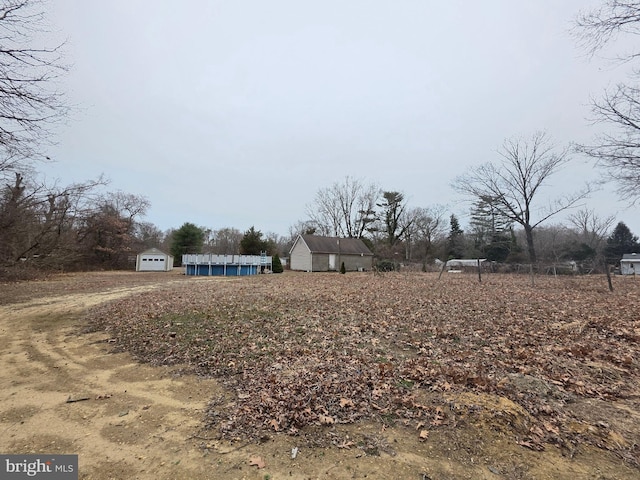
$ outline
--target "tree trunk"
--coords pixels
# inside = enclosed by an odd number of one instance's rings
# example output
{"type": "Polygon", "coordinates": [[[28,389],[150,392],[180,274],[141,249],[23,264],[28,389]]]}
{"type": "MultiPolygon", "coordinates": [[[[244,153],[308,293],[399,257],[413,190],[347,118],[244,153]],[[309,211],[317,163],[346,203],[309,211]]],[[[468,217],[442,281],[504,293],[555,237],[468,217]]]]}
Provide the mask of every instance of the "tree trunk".
{"type": "Polygon", "coordinates": [[[609,290],[611,292],[613,292],[614,288],[612,282],[610,271],[610,267],[606,259],[606,256],[602,255],[602,263],[604,267],[605,272],[609,290]]]}
{"type": "Polygon", "coordinates": [[[527,248],[530,263],[533,264],[537,263],[537,259],[535,249],[534,247],[533,230],[529,225],[525,225],[524,228],[526,236],[527,248]]]}

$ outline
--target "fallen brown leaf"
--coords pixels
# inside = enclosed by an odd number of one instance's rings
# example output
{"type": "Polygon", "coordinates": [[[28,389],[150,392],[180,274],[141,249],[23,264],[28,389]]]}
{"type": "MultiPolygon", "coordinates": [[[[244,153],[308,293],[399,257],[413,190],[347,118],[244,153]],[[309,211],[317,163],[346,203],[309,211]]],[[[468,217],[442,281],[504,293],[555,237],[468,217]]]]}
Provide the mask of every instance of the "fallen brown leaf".
{"type": "MultiPolygon", "coordinates": [[[[470,405],[443,403],[442,392],[500,395],[527,414],[526,425],[536,425],[523,440],[524,447],[537,449],[549,442],[567,446],[573,441],[571,428],[564,428],[572,415],[569,406],[589,397],[608,402],[629,398],[636,394],[638,346],[637,308],[624,308],[639,299],[635,283],[627,282],[624,295],[612,295],[600,286],[596,277],[537,278],[534,288],[524,276],[492,274],[480,285],[464,277],[440,282],[435,289],[433,275],[408,273],[386,278],[394,280],[382,285],[378,276],[351,276],[313,275],[300,282],[289,277],[247,278],[241,282],[215,283],[187,284],[113,302],[91,310],[88,321],[97,330],[105,330],[112,346],[151,364],[178,365],[198,374],[217,378],[236,397],[210,404],[205,424],[227,438],[263,438],[266,430],[295,434],[312,424],[332,425],[380,418],[387,413],[420,432],[446,424],[455,429],[455,416],[477,413],[470,405]]],[[[602,431],[586,430],[580,440],[595,447],[602,445],[602,431]]],[[[594,425],[598,419],[580,418],[581,422],[594,425]]]]}
{"type": "Polygon", "coordinates": [[[255,456],[250,458],[249,463],[250,466],[255,466],[259,469],[265,468],[266,465],[264,461],[261,457],[260,457],[255,456]]]}
{"type": "Polygon", "coordinates": [[[355,406],[353,401],[349,399],[343,398],[341,398],[340,403],[340,407],[342,408],[349,407],[353,407],[355,406]]]}
{"type": "Polygon", "coordinates": [[[319,422],[324,425],[330,425],[335,423],[335,419],[333,417],[325,415],[319,415],[318,418],[319,422]]]}

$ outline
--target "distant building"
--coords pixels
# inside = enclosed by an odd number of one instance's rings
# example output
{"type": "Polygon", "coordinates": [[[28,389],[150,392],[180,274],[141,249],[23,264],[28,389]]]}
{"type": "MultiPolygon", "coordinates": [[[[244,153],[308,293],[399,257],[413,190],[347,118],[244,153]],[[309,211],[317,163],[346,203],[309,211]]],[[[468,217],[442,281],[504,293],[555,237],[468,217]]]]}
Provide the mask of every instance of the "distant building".
{"type": "Polygon", "coordinates": [[[483,265],[486,259],[451,259],[446,262],[446,267],[449,269],[472,268],[477,268],[478,264],[483,265]]]}
{"type": "Polygon", "coordinates": [[[620,274],[627,275],[640,274],[640,255],[635,253],[625,254],[620,262],[620,274]]]}
{"type": "Polygon", "coordinates": [[[373,266],[373,254],[361,239],[354,238],[327,237],[311,235],[299,235],[295,241],[289,253],[290,270],[313,272],[339,271],[343,262],[347,271],[364,271],[371,270],[373,266]]]}
{"type": "Polygon", "coordinates": [[[173,268],[173,256],[166,254],[157,248],[154,248],[144,251],[137,255],[136,260],[136,271],[171,271],[173,268]]]}

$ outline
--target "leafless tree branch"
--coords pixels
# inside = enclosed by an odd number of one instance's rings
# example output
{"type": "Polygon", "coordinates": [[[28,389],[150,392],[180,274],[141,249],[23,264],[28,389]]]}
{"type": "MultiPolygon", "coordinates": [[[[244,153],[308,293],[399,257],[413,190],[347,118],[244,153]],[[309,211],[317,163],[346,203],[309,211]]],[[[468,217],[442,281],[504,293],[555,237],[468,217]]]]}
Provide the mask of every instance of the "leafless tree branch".
{"type": "Polygon", "coordinates": [[[534,208],[535,201],[548,179],[570,161],[567,148],[559,151],[544,132],[537,132],[530,139],[518,138],[506,139],[498,152],[502,159],[497,163],[488,163],[477,167],[456,179],[453,186],[456,190],[468,196],[489,203],[501,214],[524,228],[526,236],[529,258],[532,263],[536,263],[536,254],[533,239],[533,230],[540,224],[563,211],[574,207],[591,193],[591,187],[587,186],[578,192],[560,198],[543,208],[534,208]]]}
{"type": "Polygon", "coordinates": [[[67,107],[63,100],[63,95],[54,88],[55,80],[67,70],[62,62],[61,45],[50,48],[33,46],[34,34],[45,32],[44,15],[37,0],[1,0],[0,5],[0,173],[13,170],[19,165],[32,162],[37,158],[42,158],[39,148],[50,139],[50,127],[67,113],[67,107]]]}
{"type": "MultiPolygon", "coordinates": [[[[584,144],[576,145],[575,150],[592,158],[604,171],[603,182],[613,181],[617,184],[619,197],[633,204],[640,200],[640,89],[635,85],[620,84],[614,89],[605,93],[601,100],[592,102],[593,122],[606,124],[614,129],[613,133],[597,136],[591,145],[584,144]]],[[[600,8],[581,14],[577,17],[573,31],[578,40],[591,56],[607,44],[616,40],[619,34],[640,35],[640,0],[607,0],[600,8]]],[[[618,61],[625,62],[633,62],[640,56],[640,52],[631,52],[619,56],[618,61]]]]}

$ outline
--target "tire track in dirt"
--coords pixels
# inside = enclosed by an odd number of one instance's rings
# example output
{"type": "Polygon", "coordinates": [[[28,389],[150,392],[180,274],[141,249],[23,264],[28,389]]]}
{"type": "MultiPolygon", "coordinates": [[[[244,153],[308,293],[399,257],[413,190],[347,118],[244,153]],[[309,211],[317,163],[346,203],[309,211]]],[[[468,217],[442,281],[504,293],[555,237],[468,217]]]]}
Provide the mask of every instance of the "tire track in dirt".
{"type": "Polygon", "coordinates": [[[149,478],[208,478],[208,462],[202,460],[203,454],[194,441],[184,441],[195,433],[200,425],[206,403],[219,387],[214,381],[190,377],[174,378],[169,369],[139,365],[128,355],[110,353],[103,333],[79,334],[79,317],[89,307],[128,295],[142,293],[157,287],[148,285],[140,287],[115,288],[105,292],[41,298],[35,301],[0,307],[0,451],[8,453],[78,453],[81,478],[149,478]],[[69,400],[88,399],[75,402],[69,400]]]}

